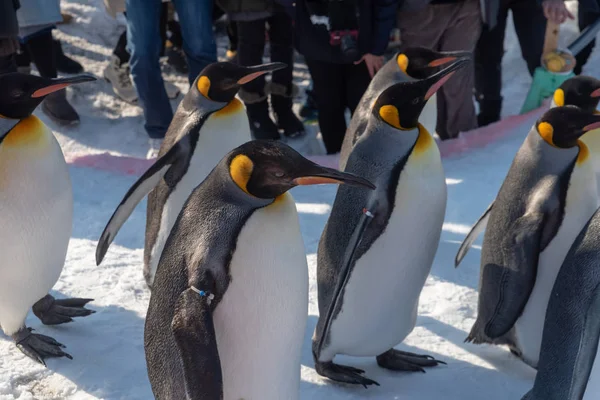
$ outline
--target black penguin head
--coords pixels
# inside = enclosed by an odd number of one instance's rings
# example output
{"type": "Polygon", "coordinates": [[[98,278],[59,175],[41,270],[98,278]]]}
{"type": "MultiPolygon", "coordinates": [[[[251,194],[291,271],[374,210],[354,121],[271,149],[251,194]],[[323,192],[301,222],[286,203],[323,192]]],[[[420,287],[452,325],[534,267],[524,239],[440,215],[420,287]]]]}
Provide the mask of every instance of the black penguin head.
{"type": "Polygon", "coordinates": [[[569,148],[577,146],[578,139],[586,133],[592,130],[600,128],[600,115],[595,115],[585,111],[578,107],[571,105],[560,107],[555,107],[548,110],[544,114],[536,123],[536,127],[539,134],[546,142],[556,147],[563,148],[569,148]]]}
{"type": "Polygon", "coordinates": [[[267,73],[286,68],[287,64],[277,62],[248,67],[242,66],[229,62],[216,62],[205,67],[197,78],[194,85],[203,96],[215,102],[230,103],[238,92],[241,86],[267,73]]]}
{"type": "Polygon", "coordinates": [[[559,107],[567,105],[574,105],[589,113],[595,113],[600,99],[600,80],[589,76],[578,75],[563,82],[560,86],[554,93],[553,99],[555,104],[559,107]]]}
{"type": "Polygon", "coordinates": [[[67,78],[55,79],[45,78],[34,75],[18,73],[9,73],[0,75],[0,116],[12,119],[22,119],[31,115],[36,108],[44,99],[47,95],[73,84],[87,82],[96,80],[96,78],[90,75],[80,75],[67,78]]]}
{"type": "Polygon", "coordinates": [[[417,128],[419,117],[429,98],[458,70],[465,66],[470,60],[463,58],[458,58],[448,66],[442,70],[427,78],[414,81],[397,83],[387,88],[380,94],[375,103],[372,112],[379,118],[394,128],[402,130],[411,130],[417,128]]]}
{"type": "Polygon", "coordinates": [[[451,62],[455,62],[459,59],[471,60],[471,52],[437,52],[424,47],[407,47],[396,56],[396,61],[400,69],[409,76],[418,79],[424,79],[434,74],[451,62]]]}
{"type": "Polygon", "coordinates": [[[330,183],[337,184],[341,183],[372,189],[376,188],[371,182],[352,174],[321,166],[305,158],[286,144],[279,141],[263,140],[253,140],[242,145],[232,151],[228,157],[229,174],[238,187],[248,194],[252,196],[264,199],[274,199],[296,186],[303,185],[325,184],[330,183]]]}

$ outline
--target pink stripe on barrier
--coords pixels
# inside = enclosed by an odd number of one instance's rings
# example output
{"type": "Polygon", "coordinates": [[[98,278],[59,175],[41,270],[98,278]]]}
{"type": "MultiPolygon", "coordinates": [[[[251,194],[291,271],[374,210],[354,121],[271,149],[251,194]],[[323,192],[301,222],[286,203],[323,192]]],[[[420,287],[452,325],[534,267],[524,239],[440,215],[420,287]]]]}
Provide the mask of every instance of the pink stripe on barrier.
{"type": "MultiPolygon", "coordinates": [[[[461,134],[458,138],[439,142],[438,145],[443,158],[462,153],[488,145],[510,135],[517,128],[525,123],[538,117],[547,109],[547,104],[539,108],[522,115],[510,116],[496,123],[461,134]]],[[[152,164],[156,159],[145,159],[133,157],[113,155],[107,152],[95,154],[88,154],[81,156],[67,154],[67,162],[73,166],[85,167],[129,175],[141,176],[152,164]]],[[[330,168],[338,168],[339,155],[326,155],[324,156],[312,156],[306,157],[314,162],[330,168]]]]}

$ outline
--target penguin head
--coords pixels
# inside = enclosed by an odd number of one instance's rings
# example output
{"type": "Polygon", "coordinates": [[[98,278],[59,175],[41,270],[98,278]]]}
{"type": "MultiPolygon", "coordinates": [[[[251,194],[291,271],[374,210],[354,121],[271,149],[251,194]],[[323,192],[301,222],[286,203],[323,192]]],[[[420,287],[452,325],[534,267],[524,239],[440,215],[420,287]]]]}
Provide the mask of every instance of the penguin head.
{"type": "Polygon", "coordinates": [[[263,140],[254,140],[246,143],[233,150],[227,158],[230,176],[237,186],[247,194],[251,196],[263,199],[274,199],[291,189],[299,185],[330,184],[347,184],[371,189],[375,189],[374,185],[367,180],[352,174],[321,166],[307,159],[287,145],[279,141],[263,140]]]}
{"type": "Polygon", "coordinates": [[[554,93],[553,98],[555,105],[559,107],[567,105],[574,105],[589,113],[595,113],[600,99],[600,80],[589,76],[578,75],[563,82],[554,93]]]}
{"type": "Polygon", "coordinates": [[[73,84],[87,82],[97,80],[93,76],[84,74],[66,78],[54,79],[46,78],[34,75],[19,73],[10,73],[0,75],[0,117],[12,119],[23,119],[30,116],[47,95],[73,84]]]}
{"type": "Polygon", "coordinates": [[[419,117],[429,98],[458,70],[464,67],[470,60],[466,58],[458,58],[450,64],[450,65],[438,72],[426,78],[420,80],[405,82],[399,82],[385,89],[379,96],[375,102],[372,111],[376,117],[382,120],[392,127],[402,130],[411,130],[417,128],[419,117]]]}
{"type": "Polygon", "coordinates": [[[600,128],[600,115],[591,114],[578,107],[571,105],[552,108],[545,112],[543,116],[536,122],[536,128],[540,136],[549,144],[555,147],[562,148],[569,148],[577,146],[579,138],[589,131],[600,128]]]}
{"type": "Polygon", "coordinates": [[[242,66],[229,62],[216,62],[205,67],[197,78],[193,86],[206,98],[215,102],[224,103],[228,103],[232,101],[239,90],[241,86],[267,73],[286,68],[287,64],[277,62],[253,66],[242,66]]]}
{"type": "Polygon", "coordinates": [[[463,59],[470,60],[472,56],[470,52],[437,52],[424,47],[408,47],[396,55],[396,61],[400,69],[409,76],[418,79],[423,79],[432,75],[451,62],[454,62],[459,59],[463,59]]]}

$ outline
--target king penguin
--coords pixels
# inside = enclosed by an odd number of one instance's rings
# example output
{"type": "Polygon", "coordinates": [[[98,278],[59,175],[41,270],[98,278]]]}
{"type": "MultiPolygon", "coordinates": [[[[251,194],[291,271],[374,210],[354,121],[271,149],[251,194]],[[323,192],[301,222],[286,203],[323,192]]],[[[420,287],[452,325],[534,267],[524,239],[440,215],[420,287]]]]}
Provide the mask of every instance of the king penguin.
{"type": "Polygon", "coordinates": [[[432,137],[418,120],[427,100],[458,70],[466,65],[467,59],[457,59],[446,68],[428,78],[397,83],[384,90],[376,99],[364,132],[355,144],[348,158],[345,172],[359,173],[377,185],[376,191],[368,192],[342,186],[338,189],[331,213],[319,242],[317,270],[319,318],[313,338],[312,349],[317,373],[336,381],[366,386],[379,383],[361,375],[364,371],[351,367],[334,364],[332,359],[339,354],[354,356],[374,356],[381,367],[397,371],[424,371],[422,367],[435,366],[440,362],[429,356],[412,354],[394,349],[415,327],[420,293],[431,268],[438,244],[446,209],[447,189],[439,150],[432,137]]]}
{"type": "Polygon", "coordinates": [[[183,205],[195,187],[202,182],[223,156],[236,147],[252,139],[249,122],[243,103],[235,97],[241,86],[264,74],[286,67],[284,63],[273,63],[249,67],[240,66],[227,62],[217,62],[209,65],[201,72],[180,104],[169,127],[159,153],[159,158],[133,185],[126,194],[106,226],[99,240],[96,252],[96,263],[100,264],[117,233],[139,202],[149,193],[147,209],[144,254],[144,277],[149,287],[151,287],[159,260],[167,237],[183,205]]]}
{"type": "Polygon", "coordinates": [[[162,400],[197,399],[226,399],[296,400],[299,394],[301,354],[308,309],[308,268],[294,199],[286,192],[295,186],[328,183],[344,183],[359,186],[366,190],[375,188],[370,182],[355,175],[341,172],[314,164],[281,142],[256,140],[246,143],[227,154],[201,184],[192,193],[178,217],[166,243],[153,286],[145,325],[144,342],[149,377],[155,397],[162,400]]]}
{"type": "Polygon", "coordinates": [[[60,146],[50,129],[32,113],[47,95],[73,84],[94,81],[94,77],[82,75],[61,79],[50,79],[28,74],[11,73],[0,75],[0,205],[2,212],[0,219],[0,326],[6,335],[11,336],[20,350],[27,356],[44,365],[47,358],[54,357],[73,358],[63,350],[64,346],[49,336],[34,333],[24,324],[29,308],[45,325],[56,325],[72,321],[72,317],[86,316],[94,312],[83,307],[92,299],[56,299],[48,293],[57,281],[63,268],[71,235],[73,212],[73,197],[69,171],[60,146]]]}
{"type": "MultiPolygon", "coordinates": [[[[396,83],[428,78],[442,69],[450,62],[454,62],[458,59],[471,59],[471,52],[438,52],[422,47],[406,47],[391,59],[375,74],[357,107],[353,114],[351,121],[345,135],[340,156],[340,168],[344,169],[348,156],[359,137],[363,134],[374,103],[383,90],[396,83]]],[[[437,118],[437,100],[435,92],[425,105],[419,117],[419,121],[429,133],[435,133],[437,118]]]]}
{"type": "Polygon", "coordinates": [[[564,106],[550,109],[535,123],[515,157],[489,214],[489,226],[485,232],[482,250],[477,318],[466,341],[478,344],[483,343],[508,345],[512,352],[533,368],[537,367],[547,306],[558,271],[576,237],[598,207],[598,200],[595,176],[588,148],[580,139],[586,132],[600,127],[600,116],[588,113],[575,106],[564,106]]]}
{"type": "Polygon", "coordinates": [[[563,262],[556,279],[548,305],[543,333],[541,349],[535,382],[532,390],[524,396],[522,400],[596,400],[600,391],[600,361],[598,357],[598,348],[600,333],[600,209],[593,216],[580,233],[563,262]]]}
{"type": "MultiPolygon", "coordinates": [[[[599,113],[596,111],[600,98],[600,80],[588,76],[578,75],[563,82],[555,91],[552,97],[550,108],[568,105],[574,105],[591,114],[599,113]]],[[[493,201],[475,223],[461,244],[455,258],[455,267],[458,267],[479,235],[483,232],[486,227],[493,204],[493,201]]],[[[596,175],[596,179],[600,197],[600,135],[593,131],[591,131],[582,136],[581,140],[588,147],[596,175]]]]}

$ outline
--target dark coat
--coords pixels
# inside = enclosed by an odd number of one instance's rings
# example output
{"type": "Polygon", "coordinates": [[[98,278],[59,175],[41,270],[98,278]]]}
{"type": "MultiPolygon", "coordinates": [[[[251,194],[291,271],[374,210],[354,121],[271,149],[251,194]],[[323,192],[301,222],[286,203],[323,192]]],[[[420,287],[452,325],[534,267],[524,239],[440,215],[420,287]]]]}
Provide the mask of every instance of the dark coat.
{"type": "Polygon", "coordinates": [[[0,0],[0,38],[16,37],[19,33],[16,11],[20,6],[19,0],[0,0]]]}
{"type": "MultiPolygon", "coordinates": [[[[400,0],[357,0],[359,17],[358,22],[359,27],[358,46],[361,54],[383,55],[388,45],[390,32],[395,25],[397,8],[400,0]]],[[[330,46],[329,41],[329,32],[326,25],[311,22],[311,16],[316,20],[320,17],[311,14],[305,0],[296,0],[296,10],[295,37],[297,50],[307,58],[320,61],[341,64],[346,64],[358,60],[350,60],[346,59],[338,46],[330,46]]]]}

